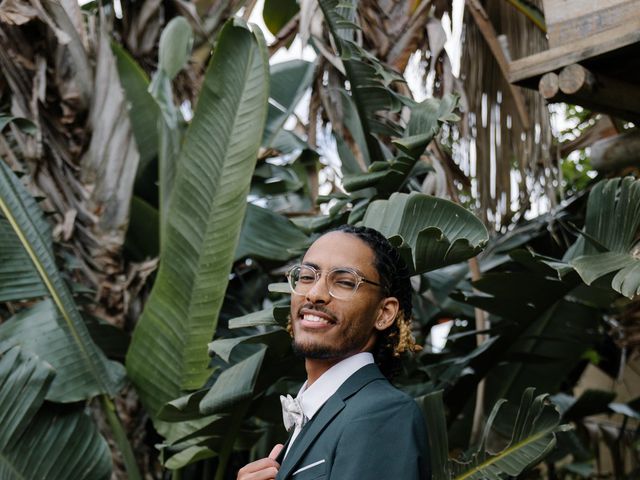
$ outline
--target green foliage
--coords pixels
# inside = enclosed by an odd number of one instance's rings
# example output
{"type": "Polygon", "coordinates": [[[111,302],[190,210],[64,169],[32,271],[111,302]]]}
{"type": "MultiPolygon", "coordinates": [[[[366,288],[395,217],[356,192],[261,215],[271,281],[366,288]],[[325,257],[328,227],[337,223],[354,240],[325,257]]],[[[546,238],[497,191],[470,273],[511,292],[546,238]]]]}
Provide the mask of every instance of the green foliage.
{"type": "Polygon", "coordinates": [[[271,33],[275,36],[291,19],[300,9],[297,2],[294,0],[265,0],[263,10],[263,19],[265,24],[271,33]]]}
{"type": "MultiPolygon", "coordinates": [[[[134,291],[127,320],[138,320],[127,356],[127,368],[148,413],[164,439],[159,446],[164,467],[175,470],[216,456],[217,480],[225,477],[232,450],[263,457],[275,442],[286,439],[279,414],[278,395],[295,392],[304,375],[302,363],[293,356],[287,331],[288,290],[281,273],[319,235],[341,223],[361,223],[382,230],[413,268],[415,334],[426,350],[406,360],[397,385],[428,407],[435,478],[500,478],[518,475],[543,457],[552,463],[571,453],[564,472],[592,472],[594,463],[580,431],[562,432],[556,411],[526,386],[553,393],[565,421],[578,422],[592,414],[614,412],[638,419],[638,405],[616,403],[609,392],[587,392],[576,400],[569,394],[587,361],[618,365],[604,347],[602,317],[616,315],[620,292],[631,297],[638,292],[638,181],[614,179],[598,184],[591,193],[581,238],[566,252],[582,220],[582,195],[574,195],[572,205],[513,227],[507,234],[491,239],[478,217],[449,201],[416,193],[428,169],[429,146],[445,124],[456,121],[457,96],[452,95],[416,102],[399,93],[402,78],[361,46],[356,1],[320,0],[320,7],[339,57],[329,59],[339,70],[325,71],[324,62],[291,61],[269,66],[261,35],[234,19],[221,28],[190,126],[173,99],[191,97],[186,78],[199,77],[195,69],[172,83],[182,68],[198,65],[211,49],[206,39],[228,13],[246,2],[205,2],[168,22],[160,40],[158,68],[151,83],[141,67],[155,63],[144,58],[140,65],[116,42],[112,46],[140,158],[131,208],[125,261],[161,256],[160,269],[140,320],[134,312],[147,300],[148,284],[134,291]],[[338,103],[330,121],[341,163],[331,193],[318,198],[323,214],[317,214],[314,187],[319,179],[321,140],[313,151],[300,129],[305,120],[297,119],[294,131],[285,129],[308,91],[321,84],[324,89],[316,117],[327,127],[325,102],[338,103]],[[481,445],[470,449],[469,442],[475,397],[481,380],[486,380],[485,410],[492,409],[481,445]],[[429,350],[430,326],[451,319],[455,322],[442,352],[429,350]],[[474,330],[475,307],[489,314],[487,330],[474,330]],[[477,255],[481,278],[473,282],[467,260],[477,255]],[[447,459],[451,450],[469,452],[456,461],[447,459]],[[195,28],[196,54],[189,60],[194,33],[195,28]],[[483,344],[475,343],[478,334],[490,335],[483,344]],[[519,410],[513,405],[525,390],[519,410]]],[[[38,299],[35,303],[0,306],[4,320],[0,327],[0,418],[0,449],[10,452],[8,465],[36,479],[40,463],[65,479],[74,461],[89,463],[87,479],[109,476],[108,452],[94,425],[73,405],[57,405],[50,402],[76,402],[119,389],[122,370],[104,357],[123,358],[128,342],[127,333],[85,314],[64,279],[78,276],[57,270],[51,236],[39,207],[2,162],[0,174],[0,302],[38,299]],[[19,402],[1,405],[9,390],[19,402]]],[[[263,14],[270,29],[279,30],[299,9],[295,2],[266,0],[263,14]]],[[[562,164],[569,191],[577,194],[591,182],[587,157],[562,164]]],[[[42,134],[40,125],[0,114],[0,134],[42,134]]],[[[103,409],[113,427],[114,406],[102,395],[103,409]]],[[[574,111],[581,130],[591,121],[585,112],[574,111]]],[[[130,34],[126,43],[138,56],[143,49],[130,34]]],[[[126,432],[113,428],[120,446],[126,443],[126,432]]],[[[88,63],[81,72],[84,95],[87,89],[88,63]]],[[[123,449],[125,459],[135,465],[134,454],[123,449]]],[[[85,226],[82,211],[76,226],[85,226]]],[[[319,36],[309,41],[319,49],[319,36]]]]}
{"type": "Polygon", "coordinates": [[[0,423],[0,450],[2,454],[0,478],[42,478],[63,480],[70,478],[93,480],[108,479],[111,475],[111,456],[107,443],[100,435],[96,426],[86,414],[76,408],[59,409],[43,403],[50,384],[55,375],[54,369],[35,356],[22,351],[19,346],[0,352],[0,410],[3,419],[0,423]]]}
{"type": "MultiPolygon", "coordinates": [[[[67,332],[60,325],[62,321],[54,303],[50,300],[45,300],[28,309],[23,310],[0,325],[0,337],[5,339],[0,345],[20,345],[24,351],[37,355],[53,367],[56,374],[47,392],[46,400],[64,403],[74,402],[89,398],[96,394],[95,383],[81,353],[67,332]]],[[[107,362],[107,367],[112,378],[119,383],[124,377],[124,373],[121,363],[107,362]]]]}
{"type": "Polygon", "coordinates": [[[177,74],[186,64],[190,55],[193,43],[193,33],[191,27],[188,22],[184,17],[174,17],[165,27],[160,38],[159,48],[158,69],[166,75],[169,79],[173,79],[177,74]]]}
{"type": "Polygon", "coordinates": [[[592,190],[589,197],[583,237],[572,253],[573,257],[571,264],[588,285],[597,279],[605,275],[617,272],[611,281],[611,288],[627,297],[632,298],[640,293],[640,258],[638,257],[636,241],[640,225],[640,181],[629,177],[601,181],[592,190]]]}
{"type": "MultiPolygon", "coordinates": [[[[262,141],[262,146],[269,147],[286,143],[286,137],[294,136],[299,142],[303,142],[294,133],[283,130],[284,124],[291,115],[301,98],[310,86],[313,76],[314,64],[303,60],[292,60],[270,66],[270,91],[269,95],[272,101],[269,103],[267,119],[262,141]]],[[[289,153],[290,149],[281,149],[285,153],[289,153]]]]}
{"type": "Polygon", "coordinates": [[[37,271],[8,221],[0,215],[0,302],[13,301],[44,296],[46,291],[37,271]]]}
{"type": "Polygon", "coordinates": [[[156,101],[161,114],[159,121],[159,134],[158,161],[159,165],[158,178],[160,192],[159,197],[159,207],[161,222],[161,240],[165,236],[164,229],[168,221],[169,204],[175,180],[178,162],[181,155],[181,132],[179,128],[180,113],[174,103],[171,82],[187,60],[192,43],[192,34],[190,24],[182,17],[176,17],[169,22],[162,34],[159,49],[159,67],[152,79],[148,90],[156,101]]]}
{"type": "Polygon", "coordinates": [[[241,234],[235,254],[236,260],[248,257],[265,261],[284,262],[296,256],[310,244],[309,240],[305,234],[284,217],[267,209],[262,208],[249,204],[245,216],[241,234]]]}
{"type": "Polygon", "coordinates": [[[91,397],[100,393],[115,394],[118,378],[109,367],[107,359],[92,341],[70,290],[57,267],[53,252],[49,229],[41,210],[16,177],[4,162],[0,162],[0,210],[12,228],[31,261],[57,310],[58,326],[60,333],[66,340],[65,347],[68,353],[73,352],[75,375],[79,380],[67,385],[69,389],[65,394],[68,402],[91,397]]]}
{"type": "Polygon", "coordinates": [[[364,225],[376,229],[385,235],[402,251],[409,249],[408,264],[413,266],[414,273],[423,273],[471,258],[479,253],[488,242],[488,233],[482,222],[465,209],[449,201],[416,193],[409,194],[395,193],[387,200],[373,201],[368,208],[363,221],[364,225]]]}
{"type": "Polygon", "coordinates": [[[118,70],[118,75],[127,100],[130,105],[129,116],[140,156],[136,178],[139,179],[150,163],[158,154],[159,139],[158,134],[158,124],[160,113],[158,105],[149,92],[149,80],[146,74],[122,46],[114,42],[111,46],[115,57],[118,70]]]}
{"type": "Polygon", "coordinates": [[[568,426],[559,426],[560,414],[553,406],[548,403],[546,394],[534,397],[534,389],[528,389],[523,393],[517,416],[507,445],[494,452],[489,451],[490,436],[494,422],[504,401],[497,402],[487,420],[480,445],[464,458],[456,460],[448,458],[448,444],[446,424],[441,420],[445,417],[441,391],[434,392],[419,399],[427,419],[430,445],[434,446],[430,451],[432,470],[434,480],[478,480],[487,479],[498,480],[511,476],[518,476],[529,467],[544,458],[555,445],[557,432],[566,430],[568,426]]]}
{"type": "Polygon", "coordinates": [[[217,47],[206,74],[197,109],[185,139],[165,227],[166,238],[161,247],[162,260],[154,288],[136,328],[127,357],[127,370],[150,414],[155,418],[163,405],[187,390],[200,388],[209,376],[206,344],[215,330],[245,209],[250,177],[246,172],[254,168],[260,138],[254,133],[263,129],[266,115],[268,84],[268,66],[263,38],[235,21],[231,21],[222,29],[217,47]]]}

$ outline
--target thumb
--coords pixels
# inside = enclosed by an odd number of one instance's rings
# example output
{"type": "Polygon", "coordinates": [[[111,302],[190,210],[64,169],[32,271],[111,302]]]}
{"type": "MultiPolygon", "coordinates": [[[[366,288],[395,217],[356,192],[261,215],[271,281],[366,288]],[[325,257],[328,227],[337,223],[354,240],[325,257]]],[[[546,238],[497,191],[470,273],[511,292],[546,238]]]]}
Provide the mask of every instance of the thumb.
{"type": "Polygon", "coordinates": [[[275,460],[280,453],[284,446],[283,444],[276,444],[273,448],[268,456],[268,458],[275,460]]]}

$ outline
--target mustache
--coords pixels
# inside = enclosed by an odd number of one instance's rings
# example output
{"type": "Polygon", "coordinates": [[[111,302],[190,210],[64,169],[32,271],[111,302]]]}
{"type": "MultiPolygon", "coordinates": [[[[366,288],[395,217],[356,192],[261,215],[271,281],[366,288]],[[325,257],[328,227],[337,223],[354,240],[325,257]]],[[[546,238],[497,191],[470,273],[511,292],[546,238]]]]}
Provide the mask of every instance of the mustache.
{"type": "Polygon", "coordinates": [[[300,317],[302,313],[300,312],[304,309],[310,311],[314,311],[322,313],[330,317],[331,321],[337,324],[337,319],[335,315],[328,309],[320,305],[316,305],[312,303],[306,303],[300,307],[297,312],[297,316],[300,317]]]}

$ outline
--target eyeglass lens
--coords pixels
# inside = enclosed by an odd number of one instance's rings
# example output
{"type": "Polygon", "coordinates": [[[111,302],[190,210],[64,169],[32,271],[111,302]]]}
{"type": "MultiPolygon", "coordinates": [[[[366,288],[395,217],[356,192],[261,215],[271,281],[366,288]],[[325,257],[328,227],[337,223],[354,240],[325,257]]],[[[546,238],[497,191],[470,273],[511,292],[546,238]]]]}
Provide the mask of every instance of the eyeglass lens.
{"type": "MultiPolygon", "coordinates": [[[[326,278],[327,285],[330,293],[334,298],[346,299],[351,297],[355,292],[359,284],[359,279],[356,273],[346,270],[339,269],[330,271],[326,278]]],[[[312,287],[320,276],[320,272],[308,266],[300,266],[293,269],[290,273],[289,280],[292,288],[295,293],[303,295],[307,293],[312,287]]]]}

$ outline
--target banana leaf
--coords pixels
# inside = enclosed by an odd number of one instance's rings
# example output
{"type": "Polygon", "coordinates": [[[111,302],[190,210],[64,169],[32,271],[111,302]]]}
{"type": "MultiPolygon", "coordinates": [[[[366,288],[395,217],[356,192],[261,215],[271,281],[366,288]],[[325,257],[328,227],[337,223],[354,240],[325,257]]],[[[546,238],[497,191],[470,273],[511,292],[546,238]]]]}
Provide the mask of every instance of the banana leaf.
{"type": "MultiPolygon", "coordinates": [[[[60,318],[54,303],[49,298],[29,308],[21,311],[0,325],[0,338],[4,339],[0,344],[9,346],[20,345],[25,352],[35,354],[52,366],[56,374],[47,392],[45,399],[51,401],[65,403],[80,401],[86,398],[90,398],[94,393],[94,387],[86,372],[82,357],[74,345],[71,338],[63,329],[59,328],[60,318]]],[[[108,362],[107,364],[112,376],[117,383],[121,383],[124,378],[124,369],[120,363],[108,362]]]]}
{"type": "Polygon", "coordinates": [[[235,254],[235,260],[247,257],[272,261],[286,261],[298,255],[307,248],[310,242],[309,238],[289,220],[283,216],[270,210],[249,204],[246,213],[239,242],[235,254]]]}
{"type": "Polygon", "coordinates": [[[221,32],[215,52],[207,71],[195,114],[184,141],[166,226],[166,242],[162,241],[160,269],[150,297],[134,332],[126,362],[128,374],[135,384],[143,403],[154,419],[164,404],[188,391],[201,388],[210,375],[207,345],[215,331],[246,207],[246,197],[260,142],[260,136],[254,133],[263,131],[268,97],[268,65],[265,44],[258,30],[252,32],[238,20],[230,20],[221,32]]]}
{"type": "Polygon", "coordinates": [[[511,438],[505,447],[496,452],[490,452],[486,445],[490,443],[493,424],[500,413],[504,400],[497,402],[487,420],[481,442],[475,451],[466,458],[456,459],[448,459],[448,443],[444,406],[441,390],[416,399],[425,413],[428,429],[433,480],[498,480],[519,475],[529,467],[543,459],[553,448],[556,442],[556,433],[568,430],[567,426],[559,426],[560,414],[547,400],[547,395],[534,396],[534,389],[530,388],[523,393],[517,416],[512,425],[511,438]]]}
{"type": "Polygon", "coordinates": [[[268,113],[262,142],[262,146],[266,148],[274,146],[277,136],[281,132],[286,121],[291,115],[301,98],[310,86],[313,78],[314,64],[303,60],[292,60],[272,65],[270,69],[270,95],[271,101],[268,108],[268,113]]]}
{"type": "Polygon", "coordinates": [[[149,80],[146,74],[142,69],[122,46],[113,42],[111,46],[116,62],[119,78],[127,100],[130,105],[129,114],[135,139],[140,153],[140,157],[136,175],[137,181],[152,160],[157,156],[159,143],[158,132],[158,124],[160,113],[158,105],[148,91],[149,85],[149,80]]]}
{"type": "Polygon", "coordinates": [[[107,443],[100,435],[93,421],[81,411],[57,408],[43,403],[49,385],[55,374],[52,368],[35,356],[23,352],[20,347],[12,347],[0,356],[0,478],[23,479],[44,478],[54,480],[61,479],[96,480],[109,479],[111,475],[111,454],[107,443]]]}
{"type": "Polygon", "coordinates": [[[19,301],[43,296],[47,293],[37,271],[17,236],[6,219],[0,214],[0,302],[19,301]]]}
{"type": "Polygon", "coordinates": [[[56,265],[52,248],[49,228],[39,207],[17,178],[4,162],[0,162],[0,210],[9,223],[21,242],[57,310],[56,318],[59,332],[67,338],[68,353],[75,358],[74,373],[77,379],[66,395],[77,400],[102,393],[115,394],[117,387],[118,379],[105,356],[94,344],[83,320],[69,288],[62,277],[56,265]]]}
{"type": "Polygon", "coordinates": [[[178,162],[182,157],[180,152],[182,135],[179,124],[180,114],[173,101],[173,94],[171,82],[187,61],[193,42],[193,33],[187,20],[183,17],[178,16],[173,18],[167,25],[161,35],[159,46],[159,58],[158,69],[154,75],[149,86],[149,92],[156,101],[160,111],[159,132],[159,145],[158,149],[159,163],[158,181],[160,190],[159,207],[161,226],[161,239],[164,239],[170,200],[176,179],[178,162]]]}
{"type": "Polygon", "coordinates": [[[339,52],[350,87],[350,94],[354,108],[352,112],[356,126],[352,128],[354,138],[362,137],[362,141],[359,145],[366,165],[378,161],[384,161],[385,159],[381,146],[375,134],[397,134],[393,126],[383,122],[377,113],[384,110],[398,111],[400,107],[400,103],[392,91],[386,88],[390,82],[401,78],[381,65],[379,61],[362,49],[354,42],[355,32],[358,28],[355,23],[357,2],[352,0],[341,2],[337,0],[319,0],[319,4],[339,52]]]}
{"type": "Polygon", "coordinates": [[[406,194],[402,193],[395,193],[387,200],[376,200],[369,205],[363,220],[363,225],[376,229],[385,235],[399,248],[416,274],[433,270],[466,260],[480,253],[488,240],[488,233],[481,221],[466,209],[450,201],[417,193],[406,194]]]}
{"type": "Polygon", "coordinates": [[[584,239],[580,243],[582,252],[574,252],[574,257],[570,263],[588,286],[597,279],[609,274],[615,274],[611,281],[611,288],[629,298],[640,294],[640,257],[636,242],[640,224],[640,181],[630,177],[602,180],[591,190],[588,201],[584,230],[584,239]],[[602,253],[602,247],[607,250],[602,253]]]}

